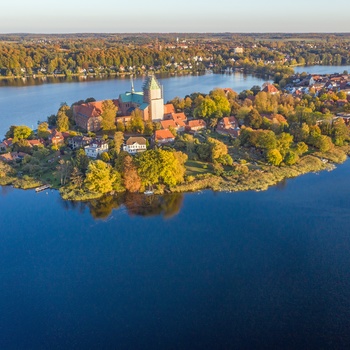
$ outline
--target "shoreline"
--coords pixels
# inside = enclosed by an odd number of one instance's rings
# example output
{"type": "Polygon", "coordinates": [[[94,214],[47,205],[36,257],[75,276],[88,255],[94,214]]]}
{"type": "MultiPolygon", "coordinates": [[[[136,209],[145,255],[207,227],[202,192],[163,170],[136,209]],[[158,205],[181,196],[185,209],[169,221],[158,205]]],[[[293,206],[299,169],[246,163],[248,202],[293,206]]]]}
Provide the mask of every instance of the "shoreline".
{"type": "MultiPolygon", "coordinates": [[[[154,195],[190,193],[199,192],[203,190],[211,190],[215,192],[226,192],[265,191],[283,181],[303,175],[325,171],[332,171],[336,169],[336,165],[342,164],[349,160],[350,150],[350,146],[345,147],[336,147],[343,150],[347,154],[347,158],[337,161],[322,161],[320,157],[313,155],[307,155],[301,158],[299,163],[291,166],[281,166],[264,165],[259,169],[251,170],[246,173],[234,173],[231,175],[216,175],[208,173],[199,175],[192,180],[167,189],[163,188],[155,188],[154,195]]],[[[70,192],[64,187],[59,188],[51,186],[50,190],[57,190],[63,200],[75,202],[84,202],[101,199],[102,197],[125,193],[127,191],[103,194],[88,192],[70,192]]],[[[11,186],[16,189],[31,190],[47,184],[34,179],[25,179],[10,177],[3,177],[0,181],[0,186],[11,186]]],[[[327,155],[322,155],[323,159],[327,159],[327,155]]],[[[143,192],[138,192],[137,195],[144,195],[143,192]]]]}

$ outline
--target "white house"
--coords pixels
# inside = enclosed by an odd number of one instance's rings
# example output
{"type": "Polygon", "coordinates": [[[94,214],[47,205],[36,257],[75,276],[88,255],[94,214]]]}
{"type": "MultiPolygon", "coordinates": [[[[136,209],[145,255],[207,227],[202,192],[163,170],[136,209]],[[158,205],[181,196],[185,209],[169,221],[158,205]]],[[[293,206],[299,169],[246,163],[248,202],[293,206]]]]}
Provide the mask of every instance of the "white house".
{"type": "Polygon", "coordinates": [[[106,141],[102,140],[96,140],[98,139],[94,140],[88,145],[84,147],[85,153],[88,157],[95,158],[97,158],[97,156],[102,154],[103,152],[107,152],[108,150],[108,144],[106,141]]]}
{"type": "Polygon", "coordinates": [[[147,147],[147,142],[145,138],[141,137],[130,137],[123,146],[123,151],[125,151],[129,153],[130,154],[135,154],[137,153],[146,151],[147,147]]]}

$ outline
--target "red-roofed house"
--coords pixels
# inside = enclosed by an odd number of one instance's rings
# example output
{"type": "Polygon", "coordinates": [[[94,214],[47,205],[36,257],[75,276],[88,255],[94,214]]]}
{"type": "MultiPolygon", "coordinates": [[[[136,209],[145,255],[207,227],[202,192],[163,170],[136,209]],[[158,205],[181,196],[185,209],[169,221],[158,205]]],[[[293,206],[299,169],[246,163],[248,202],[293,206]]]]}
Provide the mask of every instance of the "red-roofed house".
{"type": "Polygon", "coordinates": [[[54,128],[51,132],[51,135],[49,136],[49,140],[52,145],[59,146],[64,144],[64,135],[63,137],[62,133],[55,129],[54,128]]]}
{"type": "Polygon", "coordinates": [[[180,113],[174,113],[168,114],[166,118],[162,121],[160,122],[162,126],[163,129],[169,129],[169,127],[173,127],[175,130],[180,131],[180,132],[185,130],[186,125],[185,122],[187,119],[186,115],[182,112],[180,113]]]}
{"type": "Polygon", "coordinates": [[[237,119],[233,116],[229,117],[225,117],[221,119],[216,128],[216,130],[219,134],[226,135],[230,135],[233,137],[238,137],[240,133],[240,128],[239,128],[237,119]]]}
{"type": "Polygon", "coordinates": [[[43,142],[41,140],[37,139],[38,140],[27,140],[30,146],[31,147],[35,147],[35,146],[39,147],[43,146],[43,142]]]}
{"type": "Polygon", "coordinates": [[[171,117],[171,114],[174,113],[175,113],[175,109],[173,104],[165,104],[164,107],[164,119],[169,118],[167,117],[171,117]]]}
{"type": "Polygon", "coordinates": [[[164,120],[160,122],[160,123],[162,127],[162,129],[169,129],[171,127],[175,129],[176,129],[176,125],[174,121],[172,120],[164,120]]]}
{"type": "Polygon", "coordinates": [[[188,121],[188,124],[186,128],[187,130],[196,131],[203,129],[207,128],[205,127],[207,126],[205,121],[201,119],[195,119],[197,120],[192,120],[188,121]]]}
{"type": "Polygon", "coordinates": [[[179,112],[181,113],[174,113],[172,114],[172,118],[174,121],[179,120],[186,121],[187,119],[187,118],[184,112],[179,112]]]}
{"type": "Polygon", "coordinates": [[[6,152],[7,148],[11,146],[12,146],[12,138],[7,138],[9,139],[6,139],[2,142],[0,144],[0,152],[6,152]]]}
{"type": "Polygon", "coordinates": [[[156,130],[154,136],[154,140],[160,144],[162,144],[174,142],[175,138],[173,134],[167,129],[163,129],[165,130],[156,130]]]}
{"type": "Polygon", "coordinates": [[[264,92],[266,92],[272,94],[276,94],[280,92],[274,85],[270,84],[266,84],[262,90],[264,92]]]}

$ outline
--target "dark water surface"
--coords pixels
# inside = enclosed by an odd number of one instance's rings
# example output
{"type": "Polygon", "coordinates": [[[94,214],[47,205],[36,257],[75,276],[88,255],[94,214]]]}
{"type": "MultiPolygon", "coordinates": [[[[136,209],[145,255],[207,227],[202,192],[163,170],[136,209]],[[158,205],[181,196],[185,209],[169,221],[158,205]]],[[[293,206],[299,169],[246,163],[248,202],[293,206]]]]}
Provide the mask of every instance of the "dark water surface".
{"type": "Polygon", "coordinates": [[[283,183],[265,192],[223,193],[204,192],[177,196],[163,200],[149,198],[138,203],[135,198],[126,204],[110,203],[86,205],[63,202],[56,191],[39,193],[2,188],[0,196],[0,349],[217,349],[344,349],[350,347],[350,161],[333,171],[306,175],[283,183]]]}

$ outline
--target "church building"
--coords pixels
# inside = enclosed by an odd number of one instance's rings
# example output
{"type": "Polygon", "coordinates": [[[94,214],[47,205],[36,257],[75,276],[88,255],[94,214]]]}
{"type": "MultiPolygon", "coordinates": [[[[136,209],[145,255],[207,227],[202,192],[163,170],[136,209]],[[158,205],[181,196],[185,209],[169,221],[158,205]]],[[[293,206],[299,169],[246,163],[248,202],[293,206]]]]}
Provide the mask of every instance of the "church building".
{"type": "Polygon", "coordinates": [[[142,112],[144,121],[159,121],[163,119],[164,113],[164,105],[163,92],[162,87],[154,75],[147,76],[147,78],[143,86],[143,92],[135,92],[134,87],[132,81],[132,86],[131,91],[119,95],[119,115],[124,117],[125,116],[130,116],[132,111],[137,108],[142,112]]]}

